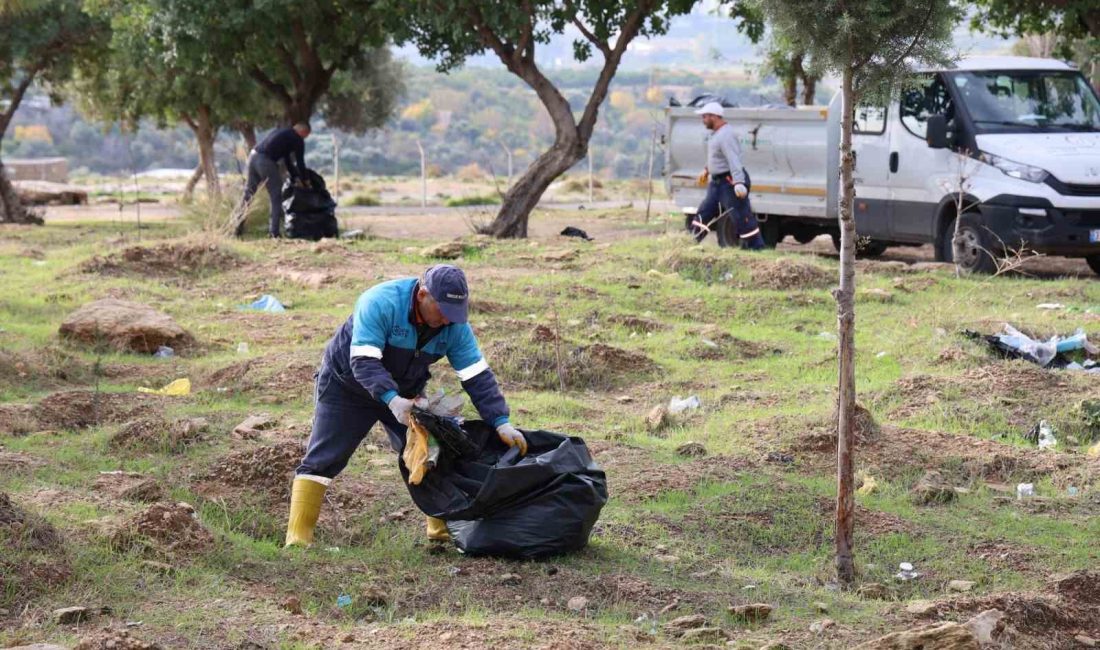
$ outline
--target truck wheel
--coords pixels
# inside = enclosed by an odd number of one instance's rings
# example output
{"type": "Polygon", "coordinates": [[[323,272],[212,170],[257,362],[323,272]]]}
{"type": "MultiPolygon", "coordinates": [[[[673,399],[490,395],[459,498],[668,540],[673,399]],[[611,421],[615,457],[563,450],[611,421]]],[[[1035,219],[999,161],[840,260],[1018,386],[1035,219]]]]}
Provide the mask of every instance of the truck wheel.
{"type": "Polygon", "coordinates": [[[1100,254],[1094,254],[1086,257],[1085,259],[1090,268],[1097,274],[1100,275],[1100,254]]]}
{"type": "MultiPolygon", "coordinates": [[[[857,241],[856,258],[870,258],[882,255],[888,247],[886,243],[861,237],[857,241]]],[[[840,236],[838,233],[830,233],[835,250],[839,252],[841,247],[840,236]]]]}
{"type": "Polygon", "coordinates": [[[772,215],[765,215],[764,220],[757,220],[766,249],[774,249],[782,239],[782,234],[780,221],[779,217],[772,215]]]}
{"type": "Polygon", "coordinates": [[[949,223],[941,241],[941,255],[945,261],[958,263],[959,267],[968,272],[990,274],[996,272],[996,265],[989,239],[980,223],[970,215],[963,214],[959,226],[959,254],[957,260],[954,239],[955,219],[949,223]]]}

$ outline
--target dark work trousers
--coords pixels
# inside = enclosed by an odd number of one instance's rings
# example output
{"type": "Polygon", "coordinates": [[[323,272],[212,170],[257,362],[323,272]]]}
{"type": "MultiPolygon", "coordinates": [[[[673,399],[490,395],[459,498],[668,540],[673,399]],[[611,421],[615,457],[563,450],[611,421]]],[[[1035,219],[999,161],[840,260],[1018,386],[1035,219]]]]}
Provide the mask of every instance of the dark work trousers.
{"type": "MultiPolygon", "coordinates": [[[[247,185],[238,210],[243,211],[256,192],[260,184],[266,181],[266,188],[270,201],[270,211],[269,234],[273,237],[278,237],[280,233],[280,225],[283,219],[282,192],[282,176],[278,163],[264,154],[253,150],[248,159],[248,170],[247,185]]],[[[237,234],[243,234],[243,218],[237,234]]]]}
{"type": "MultiPolygon", "coordinates": [[[[764,248],[764,243],[757,220],[752,211],[749,197],[737,198],[729,173],[712,177],[708,184],[706,196],[697,211],[695,218],[708,226],[722,215],[733,224],[741,247],[756,250],[764,248]]],[[[696,225],[692,231],[696,240],[702,242],[708,231],[696,225]]],[[[751,179],[746,169],[744,171],[746,188],[751,191],[751,179]]],[[[714,228],[719,228],[721,224],[715,224],[714,228]]]]}
{"type": "Polygon", "coordinates": [[[356,449],[375,424],[380,421],[386,430],[392,447],[399,453],[403,450],[407,428],[397,422],[387,405],[363,394],[354,392],[343,385],[326,366],[322,366],[316,377],[315,392],[315,409],[312,431],[305,456],[295,473],[333,479],[345,468],[356,449]]]}

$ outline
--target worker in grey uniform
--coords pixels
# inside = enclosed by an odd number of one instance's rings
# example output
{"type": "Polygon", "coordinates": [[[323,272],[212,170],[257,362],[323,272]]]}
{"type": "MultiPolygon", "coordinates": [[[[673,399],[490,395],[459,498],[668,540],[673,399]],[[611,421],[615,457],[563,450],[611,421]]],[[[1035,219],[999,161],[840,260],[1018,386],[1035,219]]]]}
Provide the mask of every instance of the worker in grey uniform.
{"type": "Polygon", "coordinates": [[[757,250],[764,248],[764,243],[757,220],[753,214],[749,200],[749,193],[751,186],[749,175],[742,165],[740,144],[732,126],[724,120],[724,108],[719,102],[709,102],[695,113],[702,116],[703,124],[710,132],[707,142],[707,165],[700,180],[707,185],[706,196],[697,211],[697,218],[691,225],[691,231],[698,243],[705,238],[711,223],[720,218],[731,219],[742,248],[757,250]]]}

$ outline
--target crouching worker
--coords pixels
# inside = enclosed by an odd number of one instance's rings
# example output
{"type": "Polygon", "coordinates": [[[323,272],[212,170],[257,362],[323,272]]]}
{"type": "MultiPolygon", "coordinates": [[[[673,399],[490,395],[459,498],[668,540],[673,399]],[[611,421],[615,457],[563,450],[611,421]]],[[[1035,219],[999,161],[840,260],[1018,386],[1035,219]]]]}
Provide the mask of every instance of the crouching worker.
{"type": "MultiPolygon", "coordinates": [[[[350,458],[375,423],[382,422],[394,450],[400,454],[405,444],[409,414],[414,405],[426,405],[424,394],[432,363],[446,356],[483,421],[492,424],[503,442],[525,454],[528,446],[522,434],[509,422],[509,410],[495,377],[481,353],[476,338],[467,321],[468,285],[463,271],[451,265],[435,265],[418,278],[406,278],[380,283],[359,296],[352,315],[337,331],[327,345],[316,379],[313,428],[305,456],[297,469],[292,491],[285,545],[310,545],[327,485],[345,468],[350,458]]],[[[428,539],[444,541],[450,538],[443,521],[428,517],[428,539]]]]}

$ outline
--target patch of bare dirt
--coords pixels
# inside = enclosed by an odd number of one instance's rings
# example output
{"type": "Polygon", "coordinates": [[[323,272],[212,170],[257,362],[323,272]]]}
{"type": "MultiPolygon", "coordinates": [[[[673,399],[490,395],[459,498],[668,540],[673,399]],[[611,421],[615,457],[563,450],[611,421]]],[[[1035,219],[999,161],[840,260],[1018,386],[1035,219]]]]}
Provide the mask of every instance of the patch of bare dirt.
{"type": "Polygon", "coordinates": [[[33,383],[41,387],[58,386],[73,382],[85,381],[90,373],[90,366],[76,355],[57,347],[49,346],[20,351],[0,349],[0,381],[15,383],[25,385],[33,383]]]}
{"type": "Polygon", "coordinates": [[[645,355],[641,353],[630,351],[600,343],[597,343],[577,349],[571,354],[576,357],[586,357],[590,361],[600,365],[605,370],[613,374],[627,374],[646,373],[654,369],[656,364],[645,355]]]}
{"type": "Polygon", "coordinates": [[[757,260],[749,267],[751,280],[754,287],[780,290],[803,289],[819,289],[829,287],[836,282],[835,274],[813,264],[791,259],[782,259],[773,261],[757,260]]]}
{"type": "Polygon", "coordinates": [[[1056,578],[1039,592],[1010,592],[977,597],[962,597],[937,602],[922,616],[926,618],[963,618],[990,609],[997,609],[1004,613],[1010,627],[1011,647],[1032,648],[1046,650],[1081,647],[1073,638],[1081,634],[1095,638],[1100,635],[1100,571],[1079,571],[1069,575],[1056,578]]]}
{"type": "Polygon", "coordinates": [[[42,428],[77,429],[124,421],[141,416],[161,407],[164,399],[159,396],[139,393],[118,393],[98,392],[87,390],[75,390],[54,393],[42,399],[32,409],[33,416],[42,428]]]}
{"type": "Polygon", "coordinates": [[[38,422],[34,415],[32,406],[19,404],[0,404],[0,433],[12,435],[22,435],[36,431],[40,429],[38,422]]]}
{"type": "Polygon", "coordinates": [[[294,470],[301,462],[304,452],[303,444],[296,442],[284,442],[273,445],[266,445],[235,452],[220,459],[202,476],[202,480],[226,486],[239,487],[265,493],[282,500],[288,497],[294,470]]]}
{"type": "Polygon", "coordinates": [[[239,265],[242,261],[237,254],[215,243],[197,243],[175,242],[148,246],[133,246],[107,256],[96,256],[85,262],[79,268],[81,272],[105,275],[138,275],[144,277],[171,277],[181,275],[193,275],[222,271],[239,265]]]}
{"type": "Polygon", "coordinates": [[[501,314],[510,311],[508,307],[500,303],[488,300],[478,299],[470,299],[469,308],[472,313],[481,314],[501,314]]]}
{"type": "Polygon", "coordinates": [[[40,517],[25,510],[13,502],[7,494],[0,493],[0,545],[4,550],[0,555],[0,604],[24,602],[35,595],[44,592],[65,582],[71,577],[72,571],[65,555],[63,539],[57,529],[40,517]]]}
{"type": "Polygon", "coordinates": [[[171,554],[185,554],[203,551],[213,546],[214,538],[198,519],[192,506],[185,503],[158,502],[151,505],[122,524],[111,537],[112,546],[119,549],[128,549],[136,546],[155,551],[171,554]]]}
{"type": "Polygon", "coordinates": [[[665,329],[665,325],[655,320],[631,315],[616,314],[609,317],[608,320],[612,323],[622,326],[627,329],[635,332],[648,333],[659,331],[665,329]]]}
{"type": "Polygon", "coordinates": [[[653,458],[651,454],[643,449],[601,441],[593,441],[588,444],[593,457],[608,474],[608,482],[613,492],[613,498],[630,503],[642,502],[657,498],[669,492],[692,490],[704,482],[732,480],[738,473],[753,467],[747,460],[724,456],[714,456],[673,464],[663,463],[653,458]]]}
{"type": "Polygon", "coordinates": [[[771,346],[738,338],[726,332],[711,327],[704,330],[693,349],[695,357],[711,360],[736,359],[753,359],[772,354],[781,354],[782,350],[771,346]]]}
{"type": "Polygon", "coordinates": [[[48,464],[45,459],[23,452],[11,452],[0,449],[0,472],[9,473],[17,473],[46,466],[48,464]]]}

